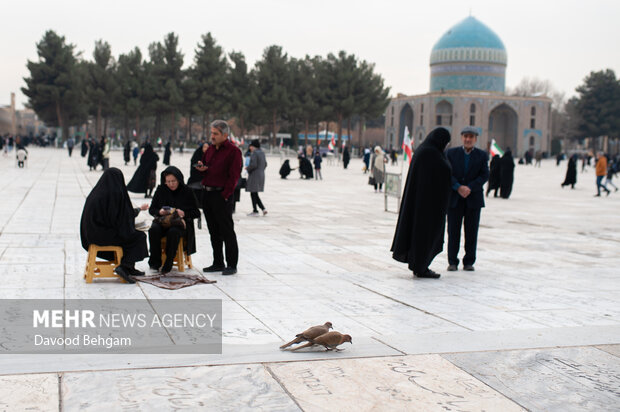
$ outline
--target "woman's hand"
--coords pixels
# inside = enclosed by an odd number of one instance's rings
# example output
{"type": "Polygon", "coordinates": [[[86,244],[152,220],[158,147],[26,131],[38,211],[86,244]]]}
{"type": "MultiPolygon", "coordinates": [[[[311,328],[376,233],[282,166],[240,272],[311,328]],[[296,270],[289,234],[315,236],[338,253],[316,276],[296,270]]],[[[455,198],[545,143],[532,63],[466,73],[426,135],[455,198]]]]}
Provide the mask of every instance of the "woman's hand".
{"type": "Polygon", "coordinates": [[[180,209],[176,209],[176,211],[179,216],[179,217],[184,218],[185,212],[180,209]]]}
{"type": "Polygon", "coordinates": [[[168,211],[167,211],[162,208],[162,209],[159,210],[159,215],[167,215],[168,213],[168,211]]]}
{"type": "Polygon", "coordinates": [[[145,204],[147,203],[143,204],[140,207],[141,210],[143,211],[148,209],[149,208],[149,204],[145,204]]]}

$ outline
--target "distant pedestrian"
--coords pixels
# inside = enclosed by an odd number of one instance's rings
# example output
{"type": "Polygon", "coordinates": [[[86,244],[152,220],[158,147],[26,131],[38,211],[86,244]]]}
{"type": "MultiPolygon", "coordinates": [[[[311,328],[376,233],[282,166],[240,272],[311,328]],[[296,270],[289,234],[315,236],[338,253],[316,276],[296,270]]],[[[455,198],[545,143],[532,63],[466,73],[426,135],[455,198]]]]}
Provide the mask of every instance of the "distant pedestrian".
{"type": "Polygon", "coordinates": [[[391,163],[393,166],[397,164],[397,153],[395,149],[391,147],[390,154],[391,163]]]}
{"type": "Polygon", "coordinates": [[[606,180],[605,185],[609,185],[613,187],[617,193],[618,188],[612,181],[612,180],[617,171],[617,169],[618,163],[613,161],[611,157],[608,163],[606,180]]]}
{"type": "Polygon", "coordinates": [[[385,178],[385,165],[388,161],[384,152],[380,146],[375,146],[373,155],[370,162],[371,168],[371,176],[374,180],[374,188],[375,192],[381,192],[382,188],[385,178]]]}
{"type": "Polygon", "coordinates": [[[126,185],[128,190],[135,193],[145,193],[145,198],[150,198],[153,190],[156,184],[156,173],[157,163],[159,159],[158,155],[155,153],[151,144],[147,142],[144,145],[144,151],[140,159],[140,164],[129,183],[126,185]]]}
{"type": "Polygon", "coordinates": [[[75,139],[72,137],[70,137],[67,141],[67,146],[69,157],[73,156],[72,155],[72,153],[75,143],[75,139]]]}
{"type": "Polygon", "coordinates": [[[317,149],[313,160],[315,172],[315,179],[318,180],[318,179],[322,180],[321,168],[322,158],[319,150],[317,149]]]}
{"type": "Polygon", "coordinates": [[[535,167],[541,167],[542,153],[542,151],[538,150],[540,151],[536,151],[535,156],[535,167]]]}
{"type": "Polygon", "coordinates": [[[253,210],[248,216],[258,216],[259,214],[257,206],[262,210],[262,214],[266,215],[267,211],[260,198],[258,193],[264,191],[265,177],[264,171],[267,166],[267,164],[264,152],[260,148],[260,141],[256,139],[250,143],[249,149],[251,153],[249,165],[246,168],[248,175],[246,188],[246,192],[250,192],[253,210]]]}
{"type": "Polygon", "coordinates": [[[286,179],[287,177],[293,169],[291,169],[289,159],[286,159],[283,163],[279,171],[279,173],[281,177],[281,179],[286,179]]]}
{"type": "Polygon", "coordinates": [[[170,164],[170,159],[172,151],[171,148],[171,143],[172,142],[168,141],[165,146],[163,161],[164,165],[169,166],[170,164]]]}
{"type": "Polygon", "coordinates": [[[501,181],[501,158],[499,154],[496,154],[492,159],[490,163],[490,170],[489,177],[486,194],[487,197],[492,190],[494,190],[494,197],[498,197],[498,191],[500,187],[501,181]]]}
{"type": "Polygon", "coordinates": [[[513,157],[510,148],[507,148],[501,160],[500,175],[501,175],[500,182],[500,194],[501,198],[506,199],[510,197],[514,180],[514,170],[515,166],[513,157]]]}
{"type": "Polygon", "coordinates": [[[407,264],[415,277],[426,278],[439,278],[440,274],[433,271],[429,267],[435,256],[443,250],[446,216],[449,204],[451,192],[451,167],[444,153],[445,148],[450,141],[450,133],[445,129],[440,127],[433,130],[418,148],[412,158],[405,186],[397,224],[391,249],[394,259],[407,264]]]}
{"type": "Polygon", "coordinates": [[[364,173],[366,173],[370,171],[370,162],[371,152],[369,148],[365,148],[364,150],[363,157],[364,169],[364,173]]]}
{"type": "Polygon", "coordinates": [[[350,153],[348,148],[349,147],[345,145],[343,151],[343,166],[346,170],[350,161],[350,153]]]}
{"type": "Polygon", "coordinates": [[[81,142],[81,157],[85,157],[87,155],[89,148],[88,140],[84,137],[81,142]]]}
{"type": "Polygon", "coordinates": [[[131,152],[131,141],[128,139],[124,146],[123,153],[123,157],[125,166],[130,162],[131,152]]]}
{"type": "Polygon", "coordinates": [[[110,152],[111,144],[110,139],[106,137],[102,137],[102,142],[101,163],[104,171],[108,169],[109,168],[110,152]]]}
{"type": "Polygon", "coordinates": [[[563,153],[559,153],[558,155],[557,153],[556,160],[556,166],[559,166],[561,162],[564,158],[564,154],[563,153]]]}
{"type": "Polygon", "coordinates": [[[133,142],[132,145],[133,146],[132,151],[132,155],[134,163],[134,166],[138,165],[137,164],[137,159],[139,155],[140,151],[140,149],[139,145],[135,142],[133,142]]]}
{"type": "Polygon", "coordinates": [[[577,181],[577,164],[578,156],[579,155],[575,154],[570,157],[568,162],[567,169],[564,181],[561,185],[562,189],[565,186],[570,185],[573,190],[577,181]]]}
{"type": "Polygon", "coordinates": [[[607,197],[610,193],[610,191],[602,181],[607,174],[607,159],[603,153],[604,152],[597,152],[597,161],[595,167],[597,193],[594,197],[600,197],[600,189],[602,188],[606,191],[607,197]]]}

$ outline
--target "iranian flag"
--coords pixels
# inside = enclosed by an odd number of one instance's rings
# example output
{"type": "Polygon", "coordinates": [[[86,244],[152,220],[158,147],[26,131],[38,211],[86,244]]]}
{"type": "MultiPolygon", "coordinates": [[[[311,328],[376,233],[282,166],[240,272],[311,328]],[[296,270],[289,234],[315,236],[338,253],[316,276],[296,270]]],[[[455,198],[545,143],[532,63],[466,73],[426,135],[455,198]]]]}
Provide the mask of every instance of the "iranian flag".
{"type": "Polygon", "coordinates": [[[402,147],[404,155],[404,160],[405,160],[409,163],[411,162],[412,154],[412,150],[411,146],[412,142],[409,131],[407,126],[405,126],[403,144],[402,142],[402,147]]]}
{"type": "Polygon", "coordinates": [[[491,157],[495,157],[493,156],[498,155],[503,156],[504,152],[498,145],[495,140],[493,138],[490,146],[490,151],[491,157]]]}

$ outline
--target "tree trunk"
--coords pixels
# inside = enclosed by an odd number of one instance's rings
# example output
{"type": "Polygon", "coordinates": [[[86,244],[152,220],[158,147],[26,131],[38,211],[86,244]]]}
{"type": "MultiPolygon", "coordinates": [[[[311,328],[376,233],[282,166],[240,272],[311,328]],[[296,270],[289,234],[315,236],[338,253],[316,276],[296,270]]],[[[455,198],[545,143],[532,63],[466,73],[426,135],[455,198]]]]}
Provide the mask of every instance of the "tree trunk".
{"type": "Polygon", "coordinates": [[[207,113],[203,114],[202,131],[202,138],[203,140],[207,138],[206,135],[206,127],[207,113]]]}
{"type": "MultiPolygon", "coordinates": [[[[306,118],[305,123],[305,144],[306,146],[308,141],[309,127],[309,120],[310,119],[306,118]]],[[[296,147],[297,147],[297,145],[293,146],[296,147]]]]}
{"type": "Polygon", "coordinates": [[[107,138],[108,132],[108,119],[106,116],[104,119],[104,129],[103,133],[107,138]]]}
{"type": "Polygon", "coordinates": [[[350,115],[347,119],[347,133],[349,142],[353,141],[352,140],[351,135],[351,117],[350,115]]]}
{"type": "Polygon", "coordinates": [[[187,134],[185,140],[185,142],[191,142],[191,135],[192,117],[191,115],[192,114],[188,115],[188,129],[187,134]]]}
{"type": "Polygon", "coordinates": [[[338,119],[337,132],[338,136],[337,145],[339,149],[341,147],[342,131],[342,123],[343,117],[342,113],[338,113],[338,119]]]}
{"type": "Polygon", "coordinates": [[[140,128],[140,118],[139,114],[137,114],[135,120],[136,140],[140,139],[139,138],[141,133],[140,128]]]}
{"type": "MultiPolygon", "coordinates": [[[[176,110],[172,110],[172,114],[171,112],[172,117],[171,120],[172,120],[171,129],[171,135],[169,141],[173,142],[176,141],[176,110]]],[[[171,145],[173,144],[172,142],[171,145]]]]}
{"type": "Polygon", "coordinates": [[[359,122],[358,141],[358,145],[360,149],[362,147],[363,135],[363,125],[365,124],[365,120],[364,116],[360,116],[359,122]]]}
{"type": "Polygon", "coordinates": [[[124,137],[123,142],[125,143],[130,141],[129,121],[129,117],[126,113],[124,116],[124,137]]]}
{"type": "Polygon", "coordinates": [[[276,119],[277,111],[275,110],[273,110],[272,117],[272,147],[275,147],[276,143],[276,119]]]}
{"type": "MultiPolygon", "coordinates": [[[[316,137],[317,141],[319,139],[320,129],[320,122],[317,122],[316,125],[316,137]]],[[[308,145],[308,141],[306,138],[306,141],[305,146],[307,146],[308,145]]],[[[327,130],[327,125],[326,128],[327,130]]],[[[304,148],[305,151],[305,147],[304,148]]]]}
{"type": "Polygon", "coordinates": [[[101,105],[100,103],[97,107],[96,124],[96,138],[98,141],[101,137],[101,116],[102,108],[101,110],[101,105]]]}

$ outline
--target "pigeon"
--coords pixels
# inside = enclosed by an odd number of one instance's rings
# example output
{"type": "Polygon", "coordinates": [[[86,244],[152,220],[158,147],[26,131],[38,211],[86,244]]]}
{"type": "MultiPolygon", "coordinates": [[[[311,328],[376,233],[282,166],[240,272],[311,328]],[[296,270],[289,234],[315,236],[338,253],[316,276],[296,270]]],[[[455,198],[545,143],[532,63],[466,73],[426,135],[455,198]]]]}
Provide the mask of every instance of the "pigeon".
{"type": "Polygon", "coordinates": [[[289,342],[284,345],[280,346],[280,349],[284,349],[292,345],[307,341],[311,341],[316,338],[326,333],[331,329],[333,329],[331,321],[324,323],[326,324],[313,326],[309,328],[303,332],[296,335],[296,338],[289,342]]]}
{"type": "Polygon", "coordinates": [[[316,345],[321,345],[325,347],[327,351],[332,350],[341,351],[336,347],[347,341],[352,344],[352,338],[349,334],[344,335],[336,331],[331,331],[333,332],[328,332],[312,340],[310,340],[305,344],[292,349],[293,351],[299,349],[316,345]]]}

